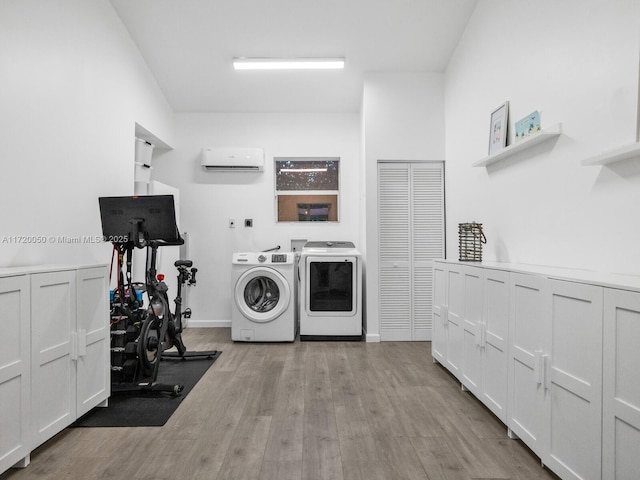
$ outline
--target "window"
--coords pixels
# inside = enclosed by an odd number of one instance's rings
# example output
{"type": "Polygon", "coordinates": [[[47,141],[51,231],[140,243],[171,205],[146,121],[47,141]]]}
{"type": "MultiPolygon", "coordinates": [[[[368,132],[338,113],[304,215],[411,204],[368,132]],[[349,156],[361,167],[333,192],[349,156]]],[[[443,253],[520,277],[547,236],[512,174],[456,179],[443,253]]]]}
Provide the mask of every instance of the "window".
{"type": "Polygon", "coordinates": [[[283,158],[275,158],[277,222],[338,222],[339,167],[339,158],[283,158]]]}

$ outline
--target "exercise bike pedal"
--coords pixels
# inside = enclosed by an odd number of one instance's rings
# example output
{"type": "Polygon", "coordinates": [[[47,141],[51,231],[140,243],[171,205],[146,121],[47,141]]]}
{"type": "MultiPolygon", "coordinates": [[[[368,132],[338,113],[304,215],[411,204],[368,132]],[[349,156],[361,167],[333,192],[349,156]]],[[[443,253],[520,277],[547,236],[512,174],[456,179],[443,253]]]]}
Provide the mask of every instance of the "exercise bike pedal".
{"type": "Polygon", "coordinates": [[[190,308],[188,308],[183,312],[182,316],[187,319],[191,318],[192,314],[192,312],[190,308]]]}

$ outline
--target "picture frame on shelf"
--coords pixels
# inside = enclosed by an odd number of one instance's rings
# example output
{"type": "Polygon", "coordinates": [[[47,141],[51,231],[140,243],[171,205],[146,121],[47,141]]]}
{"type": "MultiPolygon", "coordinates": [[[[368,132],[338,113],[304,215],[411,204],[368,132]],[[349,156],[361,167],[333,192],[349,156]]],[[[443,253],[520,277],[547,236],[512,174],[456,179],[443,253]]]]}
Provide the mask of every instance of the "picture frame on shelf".
{"type": "Polygon", "coordinates": [[[539,132],[541,128],[540,112],[536,110],[528,115],[519,120],[515,124],[515,141],[517,142],[531,135],[539,132]]]}
{"type": "Polygon", "coordinates": [[[491,113],[490,124],[489,151],[488,149],[489,156],[497,153],[504,149],[507,145],[509,114],[509,102],[506,101],[491,113]]]}

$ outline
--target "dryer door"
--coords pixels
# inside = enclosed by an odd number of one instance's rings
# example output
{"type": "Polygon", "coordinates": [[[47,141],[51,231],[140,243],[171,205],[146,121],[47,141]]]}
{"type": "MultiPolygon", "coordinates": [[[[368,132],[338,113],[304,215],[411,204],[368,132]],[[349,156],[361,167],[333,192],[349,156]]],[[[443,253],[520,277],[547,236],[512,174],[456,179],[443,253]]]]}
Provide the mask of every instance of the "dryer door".
{"type": "Polygon", "coordinates": [[[359,313],[358,304],[358,284],[357,257],[348,255],[342,256],[316,255],[318,256],[306,256],[304,263],[304,273],[305,311],[308,316],[321,317],[353,317],[359,313]]]}
{"type": "Polygon", "coordinates": [[[274,269],[265,267],[255,267],[242,274],[235,285],[235,301],[238,308],[247,319],[259,323],[267,323],[279,317],[290,306],[291,288],[284,276],[274,269]]]}

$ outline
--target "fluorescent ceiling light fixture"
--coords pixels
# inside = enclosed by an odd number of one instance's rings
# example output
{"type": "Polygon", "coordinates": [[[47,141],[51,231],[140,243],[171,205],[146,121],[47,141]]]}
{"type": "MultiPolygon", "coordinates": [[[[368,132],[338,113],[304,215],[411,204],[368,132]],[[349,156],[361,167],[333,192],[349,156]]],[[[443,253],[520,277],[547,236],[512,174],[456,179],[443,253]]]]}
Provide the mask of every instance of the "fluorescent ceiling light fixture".
{"type": "Polygon", "coordinates": [[[234,58],[233,65],[236,70],[275,70],[298,69],[343,69],[345,66],[345,59],[343,58],[248,58],[234,58]]]}
{"type": "Polygon", "coordinates": [[[280,172],[288,173],[313,172],[326,172],[328,168],[293,168],[291,169],[281,169],[280,172]]]}

